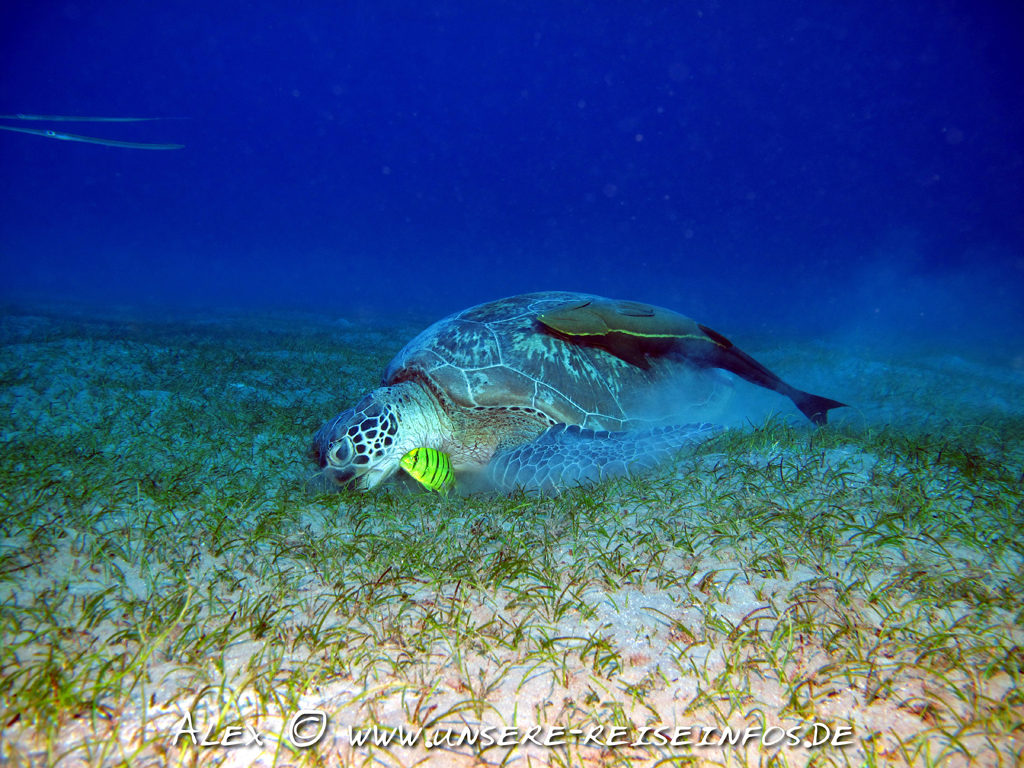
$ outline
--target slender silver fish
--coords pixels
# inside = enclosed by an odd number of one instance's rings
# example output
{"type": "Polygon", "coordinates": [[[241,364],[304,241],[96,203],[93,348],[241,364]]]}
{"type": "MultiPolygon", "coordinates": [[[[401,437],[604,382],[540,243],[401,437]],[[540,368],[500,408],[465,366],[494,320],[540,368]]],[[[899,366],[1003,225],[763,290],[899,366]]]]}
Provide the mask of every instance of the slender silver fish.
{"type": "Polygon", "coordinates": [[[149,121],[190,119],[185,117],[147,117],[143,118],[133,117],[99,117],[77,116],[33,115],[28,115],[19,113],[14,115],[0,115],[0,119],[16,119],[36,121],[60,121],[83,122],[128,122],[149,121]]]}
{"type": "MultiPolygon", "coordinates": [[[[110,146],[129,148],[159,150],[168,150],[184,148],[184,144],[165,144],[129,142],[91,137],[56,131],[0,125],[0,129],[67,141],[72,141],[110,146]]],[[[52,121],[91,122],[128,122],[149,121],[167,119],[188,119],[186,118],[137,118],[129,117],[125,118],[50,116],[15,114],[17,115],[0,115],[0,119],[52,121]]]]}

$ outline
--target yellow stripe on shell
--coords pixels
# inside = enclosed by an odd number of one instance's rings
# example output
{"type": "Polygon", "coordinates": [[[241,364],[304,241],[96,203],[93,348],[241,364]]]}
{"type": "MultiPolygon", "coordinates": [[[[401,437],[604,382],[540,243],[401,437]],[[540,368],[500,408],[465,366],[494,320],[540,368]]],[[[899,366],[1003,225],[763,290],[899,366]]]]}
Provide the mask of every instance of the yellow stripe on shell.
{"type": "Polygon", "coordinates": [[[634,302],[603,299],[595,299],[568,304],[546,311],[538,316],[538,321],[550,329],[570,338],[586,339],[605,338],[612,334],[619,334],[640,339],[681,339],[720,343],[718,339],[708,337],[694,320],[673,311],[634,302]]]}
{"type": "Polygon", "coordinates": [[[449,455],[444,452],[427,447],[421,447],[412,450],[403,456],[400,462],[401,467],[416,480],[430,490],[443,493],[447,491],[454,482],[454,476],[449,455]]]}

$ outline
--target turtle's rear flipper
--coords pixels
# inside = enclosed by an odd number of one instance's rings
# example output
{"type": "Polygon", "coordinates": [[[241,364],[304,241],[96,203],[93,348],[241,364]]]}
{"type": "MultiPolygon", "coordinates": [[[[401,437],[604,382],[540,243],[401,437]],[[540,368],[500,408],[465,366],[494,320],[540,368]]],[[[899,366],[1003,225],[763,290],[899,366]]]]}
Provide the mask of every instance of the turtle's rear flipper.
{"type": "Polygon", "coordinates": [[[598,431],[560,424],[551,427],[532,442],[496,455],[488,465],[488,477],[495,490],[505,493],[518,489],[545,495],[556,495],[561,488],[592,483],[611,477],[619,477],[653,468],[676,452],[710,437],[719,427],[706,423],[700,423],[621,432],[598,431]]]}

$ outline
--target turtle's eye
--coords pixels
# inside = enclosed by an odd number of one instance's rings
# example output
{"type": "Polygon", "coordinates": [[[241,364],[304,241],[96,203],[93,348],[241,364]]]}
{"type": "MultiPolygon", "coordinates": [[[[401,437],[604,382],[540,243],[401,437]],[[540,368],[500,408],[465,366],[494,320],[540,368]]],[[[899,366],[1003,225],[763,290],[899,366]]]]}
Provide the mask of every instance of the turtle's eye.
{"type": "Polygon", "coordinates": [[[350,463],[353,453],[353,447],[351,442],[348,438],[344,438],[331,443],[327,452],[327,462],[335,466],[344,466],[350,463]]]}

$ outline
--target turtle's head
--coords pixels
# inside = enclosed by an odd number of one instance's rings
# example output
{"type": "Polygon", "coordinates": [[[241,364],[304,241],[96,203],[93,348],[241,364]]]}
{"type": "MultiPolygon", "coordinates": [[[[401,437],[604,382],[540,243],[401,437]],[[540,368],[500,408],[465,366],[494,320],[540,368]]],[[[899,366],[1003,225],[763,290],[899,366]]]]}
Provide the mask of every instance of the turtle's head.
{"type": "Polygon", "coordinates": [[[327,479],[336,486],[353,490],[368,490],[382,483],[399,469],[401,458],[404,454],[399,441],[399,419],[384,389],[372,392],[366,395],[352,408],[343,412],[325,424],[314,437],[313,453],[327,479]]]}

